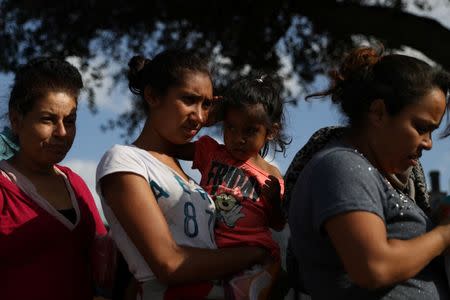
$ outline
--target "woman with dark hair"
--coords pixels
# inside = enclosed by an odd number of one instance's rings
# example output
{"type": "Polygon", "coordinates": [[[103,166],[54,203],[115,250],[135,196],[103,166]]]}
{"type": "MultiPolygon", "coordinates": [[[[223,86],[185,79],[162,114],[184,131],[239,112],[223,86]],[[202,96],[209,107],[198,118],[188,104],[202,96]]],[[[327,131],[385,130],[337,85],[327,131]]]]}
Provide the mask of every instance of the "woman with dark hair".
{"type": "Polygon", "coordinates": [[[447,93],[450,86],[450,75],[417,59],[403,55],[381,55],[371,48],[361,48],[353,51],[345,58],[338,71],[332,72],[333,86],[325,92],[313,95],[318,96],[330,95],[333,102],[338,104],[348,119],[349,125],[333,137],[304,164],[290,195],[289,220],[292,250],[299,267],[299,276],[304,289],[315,299],[449,299],[449,293],[441,254],[450,246],[450,226],[445,224],[436,226],[427,214],[428,206],[416,199],[402,183],[407,182],[423,151],[432,149],[431,133],[439,126],[447,106],[447,93]]]}
{"type": "Polygon", "coordinates": [[[68,168],[58,165],[64,158],[71,147],[75,137],[76,127],[77,99],[83,84],[78,70],[66,61],[53,58],[39,58],[28,63],[17,71],[9,100],[9,116],[12,133],[19,145],[7,156],[13,155],[10,159],[0,161],[0,286],[2,299],[61,299],[92,300],[94,288],[92,250],[97,237],[105,236],[106,232],[88,188],[81,178],[68,168]]]}
{"type": "Polygon", "coordinates": [[[97,167],[97,190],[101,198],[105,214],[111,227],[113,237],[129,266],[131,272],[140,284],[139,299],[224,299],[223,286],[213,284],[212,279],[219,279],[244,269],[254,264],[263,262],[267,254],[261,247],[235,247],[216,249],[214,238],[215,206],[209,195],[183,171],[173,154],[178,147],[189,142],[207,121],[210,107],[213,101],[213,86],[207,62],[192,51],[176,50],[166,50],[150,60],[137,55],[130,61],[129,82],[130,90],[141,97],[147,117],[142,131],[132,145],[116,145],[107,151],[97,167]],[[168,285],[177,287],[168,290],[168,285]],[[203,283],[191,285],[194,281],[203,283]]]}

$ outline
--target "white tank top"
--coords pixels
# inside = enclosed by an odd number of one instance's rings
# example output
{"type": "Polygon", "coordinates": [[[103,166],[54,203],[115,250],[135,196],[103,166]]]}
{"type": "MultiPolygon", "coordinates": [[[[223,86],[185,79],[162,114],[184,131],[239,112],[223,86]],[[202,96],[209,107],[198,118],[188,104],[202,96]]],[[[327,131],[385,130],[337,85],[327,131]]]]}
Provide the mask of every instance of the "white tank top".
{"type": "Polygon", "coordinates": [[[109,174],[119,172],[130,172],[141,176],[147,180],[164,215],[174,239],[180,245],[216,249],[214,238],[215,210],[214,203],[205,191],[191,179],[187,181],[178,175],[174,170],[157,159],[148,152],[134,146],[115,145],[104,154],[97,168],[96,179],[96,189],[101,199],[103,210],[110,227],[112,236],[128,264],[131,273],[141,282],[156,278],[144,259],[130,239],[117,219],[113,211],[103,199],[99,181],[103,177],[109,174]]]}

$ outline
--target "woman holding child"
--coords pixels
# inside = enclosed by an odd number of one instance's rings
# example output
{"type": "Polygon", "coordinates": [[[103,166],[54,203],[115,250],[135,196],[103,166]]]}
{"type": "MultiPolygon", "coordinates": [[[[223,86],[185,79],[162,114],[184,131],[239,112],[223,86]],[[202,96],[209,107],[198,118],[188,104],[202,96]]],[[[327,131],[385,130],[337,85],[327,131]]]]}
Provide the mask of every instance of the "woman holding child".
{"type": "Polygon", "coordinates": [[[102,200],[104,211],[112,230],[112,235],[140,286],[139,299],[224,299],[223,285],[214,284],[213,280],[223,278],[255,264],[264,262],[268,255],[262,247],[245,246],[217,249],[214,239],[215,205],[205,191],[184,173],[173,154],[180,146],[190,141],[207,121],[210,107],[214,101],[212,81],[206,61],[191,51],[167,50],[150,60],[135,56],[130,62],[129,85],[132,92],[141,96],[147,116],[143,129],[133,145],[116,145],[106,152],[97,169],[97,189],[102,200]]]}

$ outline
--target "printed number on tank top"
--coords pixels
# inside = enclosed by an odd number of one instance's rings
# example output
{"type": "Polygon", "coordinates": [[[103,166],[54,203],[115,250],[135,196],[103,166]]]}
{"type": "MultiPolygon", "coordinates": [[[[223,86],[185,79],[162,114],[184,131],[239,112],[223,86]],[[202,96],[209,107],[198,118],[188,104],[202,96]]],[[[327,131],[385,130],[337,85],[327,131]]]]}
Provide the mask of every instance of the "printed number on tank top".
{"type": "Polygon", "coordinates": [[[208,223],[208,227],[210,235],[211,240],[214,244],[214,240],[212,226],[211,224],[213,224],[214,218],[214,212],[209,210],[205,210],[206,214],[209,215],[208,223]]]}
{"type": "Polygon", "coordinates": [[[185,233],[187,236],[192,238],[197,236],[198,234],[198,224],[196,218],[196,213],[195,206],[190,202],[186,202],[184,206],[184,213],[185,217],[184,222],[184,229],[185,233]]]}
{"type": "MultiPolygon", "coordinates": [[[[193,238],[197,236],[198,234],[198,225],[196,217],[196,210],[194,205],[190,202],[186,202],[184,206],[184,212],[185,216],[184,223],[184,229],[185,233],[188,237],[193,238]]],[[[208,223],[208,230],[210,234],[211,241],[214,242],[214,239],[212,231],[212,226],[214,222],[214,212],[209,210],[205,209],[205,213],[209,216],[208,223]]]]}

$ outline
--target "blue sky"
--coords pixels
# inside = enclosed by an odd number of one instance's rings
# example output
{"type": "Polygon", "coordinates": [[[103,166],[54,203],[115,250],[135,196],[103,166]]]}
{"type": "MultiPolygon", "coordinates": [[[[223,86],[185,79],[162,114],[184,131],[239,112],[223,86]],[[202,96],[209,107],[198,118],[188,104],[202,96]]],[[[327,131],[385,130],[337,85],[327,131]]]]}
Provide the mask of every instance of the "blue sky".
{"type": "MultiPolygon", "coordinates": [[[[81,95],[80,100],[77,124],[77,135],[73,147],[62,164],[67,165],[79,173],[87,183],[94,195],[98,199],[94,190],[95,168],[102,155],[108,148],[117,143],[123,143],[118,131],[109,131],[105,133],[100,130],[100,125],[105,123],[109,119],[115,117],[128,107],[131,93],[121,86],[115,88],[110,95],[107,91],[112,81],[106,79],[105,86],[97,91],[98,113],[94,115],[88,111],[85,95],[81,95]]],[[[273,162],[279,167],[280,171],[284,173],[296,152],[302,147],[314,131],[325,126],[342,124],[342,118],[336,107],[328,101],[314,100],[309,103],[300,98],[297,106],[287,106],[286,113],[286,133],[293,138],[287,150],[286,157],[278,153],[273,162]]],[[[446,123],[445,117],[443,123],[434,135],[434,143],[432,151],[424,152],[421,160],[427,176],[430,170],[439,170],[441,174],[441,190],[448,191],[450,182],[450,137],[442,140],[437,137],[446,123]]],[[[450,6],[448,0],[432,0],[434,9],[428,13],[442,21],[447,22],[446,26],[450,27],[450,6]]],[[[8,100],[12,76],[2,74],[0,80],[0,112],[4,112],[8,100]]],[[[325,79],[318,79],[312,90],[318,90],[327,86],[325,79]]],[[[190,170],[189,164],[184,164],[188,173],[197,180],[199,174],[190,170]]],[[[420,53],[416,53],[406,49],[405,53],[423,58],[420,53]]],[[[292,82],[291,87],[295,92],[299,92],[298,87],[292,82]]]]}

